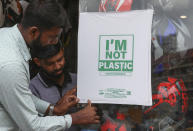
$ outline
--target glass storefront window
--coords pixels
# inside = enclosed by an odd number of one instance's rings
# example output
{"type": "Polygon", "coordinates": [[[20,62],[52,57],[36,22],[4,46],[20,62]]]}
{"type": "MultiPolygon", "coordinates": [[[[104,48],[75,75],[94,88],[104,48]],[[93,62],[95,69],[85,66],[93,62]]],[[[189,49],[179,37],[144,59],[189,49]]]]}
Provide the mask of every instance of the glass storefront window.
{"type": "Polygon", "coordinates": [[[102,12],[117,11],[115,12],[145,9],[154,9],[154,14],[152,28],[152,63],[151,61],[152,69],[152,92],[153,106],[149,107],[142,106],[120,105],[109,105],[102,104],[96,105],[102,113],[102,120],[100,125],[92,125],[89,127],[82,127],[88,129],[106,131],[128,131],[132,130],[141,131],[178,131],[192,129],[193,131],[193,106],[192,102],[193,86],[193,39],[192,40],[193,32],[193,0],[119,0],[79,0],[79,12],[102,12]]]}

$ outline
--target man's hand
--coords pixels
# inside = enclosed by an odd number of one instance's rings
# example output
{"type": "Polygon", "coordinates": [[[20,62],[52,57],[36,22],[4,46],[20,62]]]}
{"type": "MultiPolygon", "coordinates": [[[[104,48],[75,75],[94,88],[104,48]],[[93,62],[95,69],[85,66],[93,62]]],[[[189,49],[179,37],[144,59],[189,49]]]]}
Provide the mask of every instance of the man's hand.
{"type": "Polygon", "coordinates": [[[56,115],[65,115],[69,108],[70,108],[76,105],[79,101],[79,99],[74,95],[66,95],[62,97],[60,101],[59,99],[59,103],[58,101],[57,103],[54,107],[54,109],[53,114],[56,115]]]}
{"type": "Polygon", "coordinates": [[[77,91],[77,88],[76,87],[66,92],[64,96],[57,102],[54,108],[54,112],[53,110],[54,115],[64,115],[69,109],[70,108],[76,105],[78,105],[76,104],[80,101],[79,100],[75,95],[77,91]]]}
{"type": "Polygon", "coordinates": [[[68,99],[69,96],[74,95],[76,94],[77,90],[76,86],[75,88],[72,89],[66,92],[64,96],[55,104],[58,104],[65,103],[66,99],[68,99]]]}
{"type": "Polygon", "coordinates": [[[72,120],[72,124],[96,124],[100,122],[99,119],[101,118],[97,115],[96,110],[98,110],[94,107],[92,107],[91,102],[92,101],[88,100],[88,105],[86,107],[79,111],[75,113],[71,114],[72,120]]]}

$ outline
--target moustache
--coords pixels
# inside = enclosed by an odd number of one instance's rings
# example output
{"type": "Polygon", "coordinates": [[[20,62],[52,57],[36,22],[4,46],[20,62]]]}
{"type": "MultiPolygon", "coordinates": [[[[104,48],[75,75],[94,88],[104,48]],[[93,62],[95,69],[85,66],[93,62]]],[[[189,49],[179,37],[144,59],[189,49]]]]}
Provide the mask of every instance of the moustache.
{"type": "Polygon", "coordinates": [[[53,73],[57,73],[58,72],[63,71],[63,68],[59,68],[61,69],[55,70],[54,69],[53,73]]]}

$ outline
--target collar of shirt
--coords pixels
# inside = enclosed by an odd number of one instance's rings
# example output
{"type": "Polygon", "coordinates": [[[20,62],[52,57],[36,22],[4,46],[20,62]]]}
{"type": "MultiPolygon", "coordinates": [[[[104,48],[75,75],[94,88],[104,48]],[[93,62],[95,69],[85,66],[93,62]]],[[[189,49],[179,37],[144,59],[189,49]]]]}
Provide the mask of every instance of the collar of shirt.
{"type": "Polygon", "coordinates": [[[17,42],[20,52],[25,60],[25,61],[29,61],[31,58],[30,52],[28,47],[27,46],[27,45],[21,33],[18,28],[17,24],[13,26],[15,27],[11,28],[14,29],[11,31],[13,31],[12,35],[13,33],[13,38],[17,41],[19,42],[17,42]]]}
{"type": "MultiPolygon", "coordinates": [[[[61,86],[54,82],[53,80],[49,79],[49,77],[42,71],[41,70],[38,74],[38,77],[42,83],[43,83],[45,87],[49,88],[53,86],[60,87],[61,87],[61,86]]],[[[65,73],[64,71],[64,76],[65,74],[64,79],[65,80],[63,86],[62,87],[66,87],[64,86],[68,83],[71,83],[72,81],[72,79],[69,73],[65,73]]]]}

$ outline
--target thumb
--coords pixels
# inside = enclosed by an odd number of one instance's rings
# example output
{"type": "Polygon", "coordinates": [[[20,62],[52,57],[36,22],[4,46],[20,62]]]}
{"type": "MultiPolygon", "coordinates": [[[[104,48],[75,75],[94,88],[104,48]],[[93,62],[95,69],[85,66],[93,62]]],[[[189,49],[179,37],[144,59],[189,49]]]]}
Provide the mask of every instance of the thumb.
{"type": "Polygon", "coordinates": [[[69,104],[77,104],[79,101],[79,99],[75,96],[69,96],[67,102],[69,104]]]}
{"type": "Polygon", "coordinates": [[[88,106],[90,106],[91,108],[92,104],[91,106],[91,102],[92,101],[88,100],[88,106]]]}
{"type": "Polygon", "coordinates": [[[79,99],[77,98],[75,98],[68,103],[73,104],[77,104],[79,101],[79,99]]]}

